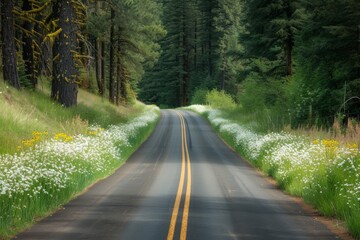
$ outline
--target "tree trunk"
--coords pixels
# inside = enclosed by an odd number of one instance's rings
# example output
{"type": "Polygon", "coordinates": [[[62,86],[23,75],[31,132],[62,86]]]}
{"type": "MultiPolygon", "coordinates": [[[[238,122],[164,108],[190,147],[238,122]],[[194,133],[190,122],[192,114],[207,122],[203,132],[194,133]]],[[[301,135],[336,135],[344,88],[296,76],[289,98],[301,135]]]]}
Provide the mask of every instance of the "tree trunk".
{"type": "Polygon", "coordinates": [[[102,77],[102,65],[101,67],[102,61],[102,50],[101,48],[102,44],[100,39],[98,38],[96,38],[95,51],[96,52],[95,56],[95,60],[96,68],[95,66],[96,72],[96,77],[98,89],[98,93],[102,96],[103,94],[102,77]]]}
{"type": "Polygon", "coordinates": [[[208,65],[209,75],[212,76],[213,74],[213,63],[212,54],[213,56],[212,50],[213,52],[212,46],[212,42],[213,20],[213,15],[212,11],[213,11],[212,7],[212,3],[211,3],[209,4],[208,5],[208,18],[209,16],[208,23],[208,40],[207,38],[208,44],[208,65]]]}
{"type": "MultiPolygon", "coordinates": [[[[187,106],[188,102],[188,95],[189,75],[189,53],[188,49],[189,49],[187,36],[186,31],[186,24],[185,20],[183,20],[182,28],[183,32],[182,37],[182,50],[183,48],[182,59],[182,97],[181,106],[187,106]]],[[[186,19],[185,18],[185,8],[183,11],[183,19],[186,19]]]]}
{"type": "MultiPolygon", "coordinates": [[[[34,24],[28,21],[24,21],[23,25],[22,27],[27,31],[23,33],[23,51],[22,51],[24,63],[25,63],[25,71],[26,77],[29,81],[30,85],[30,88],[35,89],[37,82],[36,68],[35,59],[35,55],[33,43],[33,38],[34,37],[29,34],[34,30],[34,24]]],[[[23,3],[22,10],[24,11],[28,11],[32,9],[31,2],[30,4],[29,0],[24,0],[23,3]]]]}
{"type": "MultiPolygon", "coordinates": [[[[286,68],[286,74],[289,76],[291,76],[293,72],[292,65],[292,54],[294,43],[293,33],[292,32],[290,27],[287,27],[286,29],[287,33],[287,37],[285,40],[285,47],[284,45],[285,50],[286,68]]],[[[292,12],[291,5],[290,1],[286,1],[286,11],[287,19],[290,20],[292,19],[292,12]]]]}
{"type": "Polygon", "coordinates": [[[2,23],[1,21],[2,35],[1,33],[2,39],[2,46],[3,68],[3,74],[4,80],[17,89],[21,88],[19,77],[17,69],[17,63],[15,42],[15,38],[14,17],[12,11],[14,7],[14,3],[13,0],[2,0],[1,7],[2,23]]]}
{"type": "Polygon", "coordinates": [[[109,83],[109,101],[112,103],[116,103],[115,88],[116,88],[115,79],[116,65],[115,67],[116,61],[115,55],[116,49],[115,51],[116,46],[115,31],[115,25],[114,21],[115,15],[115,11],[112,7],[111,12],[111,19],[110,38],[110,56],[109,83]]]}
{"type": "MultiPolygon", "coordinates": [[[[99,37],[95,37],[95,64],[96,78],[98,89],[98,93],[102,96],[104,95],[104,91],[103,93],[104,88],[102,84],[102,65],[101,67],[102,61],[102,42],[100,38],[99,37]]],[[[95,4],[95,14],[97,15],[99,11],[100,4],[97,0],[94,4],[95,4]]]]}
{"type": "Polygon", "coordinates": [[[286,40],[285,45],[285,49],[286,67],[286,74],[289,76],[291,76],[293,72],[292,67],[292,55],[293,43],[292,36],[289,36],[286,40]]]}
{"type": "Polygon", "coordinates": [[[197,71],[197,50],[198,34],[198,19],[196,16],[194,26],[194,71],[197,71]]]}
{"type": "MultiPolygon", "coordinates": [[[[121,58],[119,58],[120,70],[119,68],[121,78],[119,80],[119,89],[121,101],[122,104],[126,104],[127,102],[127,89],[126,82],[127,84],[128,75],[126,67],[125,67],[123,63],[122,65],[121,58]]],[[[120,47],[120,44],[119,47],[119,52],[124,58],[125,54],[125,49],[120,47]]]]}
{"type": "MultiPolygon", "coordinates": [[[[103,93],[103,88],[101,78],[102,75],[101,70],[102,70],[101,63],[102,63],[101,59],[102,53],[101,48],[102,44],[100,39],[99,37],[95,37],[95,63],[96,79],[98,88],[98,92],[102,97],[103,93]]],[[[97,1],[93,4],[95,4],[95,14],[97,15],[99,11],[99,2],[97,1]]]]}
{"type": "Polygon", "coordinates": [[[223,69],[222,68],[221,77],[220,90],[225,90],[225,82],[226,72],[225,65],[223,69]]]}
{"type": "Polygon", "coordinates": [[[122,77],[123,79],[122,73],[122,69],[120,54],[117,54],[117,62],[116,66],[117,70],[116,85],[116,103],[117,105],[121,104],[121,99],[120,95],[121,87],[122,77]]]}
{"type": "Polygon", "coordinates": [[[101,47],[101,74],[102,92],[102,97],[105,97],[106,91],[106,43],[103,41],[102,40],[101,47]]]}
{"type": "Polygon", "coordinates": [[[76,33],[77,29],[75,9],[71,1],[56,0],[53,8],[54,14],[59,20],[58,26],[62,29],[54,44],[53,50],[55,61],[54,59],[53,71],[52,90],[51,97],[55,100],[67,107],[73,106],[77,104],[77,99],[78,87],[76,83],[78,73],[75,65],[74,52],[77,48],[77,38],[76,33]]]}
{"type": "Polygon", "coordinates": [[[127,91],[127,87],[126,85],[128,77],[126,73],[126,70],[124,66],[123,66],[121,70],[122,72],[121,84],[120,85],[121,97],[123,104],[126,104],[128,100],[127,91]]]}

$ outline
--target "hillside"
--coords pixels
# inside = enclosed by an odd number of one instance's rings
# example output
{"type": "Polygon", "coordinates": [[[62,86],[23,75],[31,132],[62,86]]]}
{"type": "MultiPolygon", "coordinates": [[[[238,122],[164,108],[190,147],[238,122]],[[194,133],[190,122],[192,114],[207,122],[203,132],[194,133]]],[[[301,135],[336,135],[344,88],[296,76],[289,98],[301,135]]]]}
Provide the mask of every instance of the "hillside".
{"type": "Polygon", "coordinates": [[[0,84],[0,102],[1,108],[0,117],[0,153],[13,153],[23,147],[22,141],[31,138],[34,131],[39,132],[48,132],[48,137],[58,133],[64,133],[68,135],[73,135],[79,133],[84,133],[89,125],[97,125],[104,127],[113,124],[117,124],[125,122],[129,120],[138,114],[143,110],[144,105],[138,102],[136,104],[125,107],[112,105],[107,100],[80,89],[78,96],[78,106],[71,108],[65,108],[49,99],[49,91],[47,86],[39,86],[36,91],[31,91],[25,90],[19,91],[7,86],[1,79],[0,84]]]}

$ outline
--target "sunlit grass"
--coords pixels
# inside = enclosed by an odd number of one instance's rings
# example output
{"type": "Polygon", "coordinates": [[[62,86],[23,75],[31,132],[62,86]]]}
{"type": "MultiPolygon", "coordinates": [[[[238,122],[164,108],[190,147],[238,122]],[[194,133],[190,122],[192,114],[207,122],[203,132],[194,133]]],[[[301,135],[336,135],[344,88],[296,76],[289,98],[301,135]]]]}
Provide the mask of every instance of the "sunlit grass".
{"type": "Polygon", "coordinates": [[[34,92],[25,90],[19,91],[7,86],[0,78],[0,104],[1,108],[0,115],[0,153],[12,153],[16,152],[18,147],[24,139],[32,138],[32,132],[37,131],[41,132],[48,131],[51,136],[60,132],[70,135],[85,133],[89,126],[95,124],[105,127],[112,124],[118,124],[129,120],[137,115],[143,107],[139,104],[129,107],[114,106],[105,99],[87,92],[80,89],[78,99],[79,105],[73,108],[67,109],[56,103],[49,100],[49,87],[45,84],[34,92]]]}
{"type": "Polygon", "coordinates": [[[230,120],[224,116],[229,116],[229,114],[203,106],[193,106],[189,108],[205,116],[224,140],[256,166],[277,180],[279,186],[291,194],[303,197],[307,202],[312,204],[326,216],[335,216],[345,221],[351,234],[360,239],[360,157],[359,144],[355,134],[340,135],[325,135],[321,132],[316,136],[314,128],[311,135],[301,134],[297,132],[275,132],[265,133],[261,131],[256,131],[248,125],[244,126],[240,121],[230,120]],[[334,136],[334,138],[322,138],[325,136],[334,136]]]}

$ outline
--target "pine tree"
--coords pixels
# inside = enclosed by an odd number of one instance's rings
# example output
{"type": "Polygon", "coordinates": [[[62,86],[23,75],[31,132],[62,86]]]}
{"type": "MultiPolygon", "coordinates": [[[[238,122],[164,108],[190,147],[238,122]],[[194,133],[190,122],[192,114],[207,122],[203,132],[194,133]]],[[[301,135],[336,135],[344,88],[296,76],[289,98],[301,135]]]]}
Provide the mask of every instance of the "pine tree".
{"type": "Polygon", "coordinates": [[[293,59],[294,33],[301,23],[301,18],[298,14],[299,10],[299,1],[281,0],[251,0],[245,1],[245,10],[244,19],[246,31],[242,35],[241,40],[245,47],[244,57],[250,60],[252,65],[251,70],[262,74],[265,78],[270,75],[276,77],[286,76],[292,75],[293,59]],[[261,61],[251,61],[255,59],[261,61]]]}
{"type": "Polygon", "coordinates": [[[164,9],[164,14],[163,21],[168,34],[161,40],[162,53],[157,66],[153,69],[151,73],[147,74],[141,85],[149,87],[147,88],[142,87],[143,91],[139,93],[141,97],[148,95],[153,99],[157,100],[156,104],[165,104],[168,106],[180,106],[185,101],[187,101],[187,91],[189,75],[187,67],[189,63],[188,52],[190,47],[187,40],[188,35],[188,20],[185,15],[189,1],[182,1],[167,0],[163,1],[164,9]],[[152,91],[155,97],[151,96],[147,91],[152,91]]]}
{"type": "Polygon", "coordinates": [[[237,94],[237,82],[236,80],[239,69],[239,65],[236,57],[239,53],[241,51],[241,47],[238,41],[239,35],[243,30],[240,24],[241,16],[239,13],[242,11],[242,6],[241,2],[234,2],[230,0],[220,0],[219,3],[219,8],[216,14],[215,21],[215,30],[218,34],[219,38],[217,42],[217,46],[218,62],[217,60],[218,71],[220,72],[219,79],[219,88],[235,95],[237,94]]]}
{"type": "Polygon", "coordinates": [[[301,121],[307,118],[307,112],[302,110],[311,107],[314,115],[319,117],[321,121],[328,124],[332,123],[334,116],[340,112],[346,116],[360,118],[360,102],[356,97],[360,97],[360,44],[359,46],[360,32],[359,26],[360,18],[360,1],[352,0],[339,1],[333,0],[328,1],[320,0],[315,0],[310,2],[304,2],[304,6],[307,14],[302,30],[297,36],[296,41],[297,51],[296,58],[297,64],[296,71],[297,83],[299,87],[295,96],[299,95],[302,97],[295,97],[295,104],[300,104],[301,109],[297,108],[298,112],[297,118],[301,121]]]}

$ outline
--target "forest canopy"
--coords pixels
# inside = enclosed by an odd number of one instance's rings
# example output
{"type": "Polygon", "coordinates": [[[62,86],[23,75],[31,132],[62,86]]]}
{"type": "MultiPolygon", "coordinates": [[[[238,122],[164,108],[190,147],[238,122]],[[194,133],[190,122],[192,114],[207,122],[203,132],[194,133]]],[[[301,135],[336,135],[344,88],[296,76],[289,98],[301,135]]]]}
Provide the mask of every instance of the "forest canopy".
{"type": "Polygon", "coordinates": [[[223,90],[232,95],[238,104],[249,111],[269,111],[278,115],[292,125],[305,124],[331,124],[335,117],[360,119],[360,2],[356,0],[339,1],[335,0],[294,1],[284,0],[242,0],[238,1],[218,0],[190,0],[182,1],[168,0],[163,2],[164,13],[162,20],[168,35],[161,39],[162,54],[157,65],[146,73],[140,84],[140,98],[148,102],[171,107],[188,105],[190,103],[201,103],[199,96],[213,89],[223,90]]]}
{"type": "Polygon", "coordinates": [[[136,97],[145,102],[165,107],[185,106],[194,103],[206,104],[204,96],[213,89],[222,90],[231,95],[240,108],[252,111],[270,111],[292,125],[307,124],[330,125],[335,117],[342,119],[360,119],[360,2],[356,0],[315,0],[311,1],[297,0],[183,0],[105,0],[101,1],[81,0],[64,1],[58,0],[2,0],[1,5],[2,70],[4,81],[16,88],[36,89],[39,78],[45,76],[51,84],[51,98],[68,107],[76,105],[78,87],[86,88],[97,93],[115,104],[125,104],[136,97]]]}

